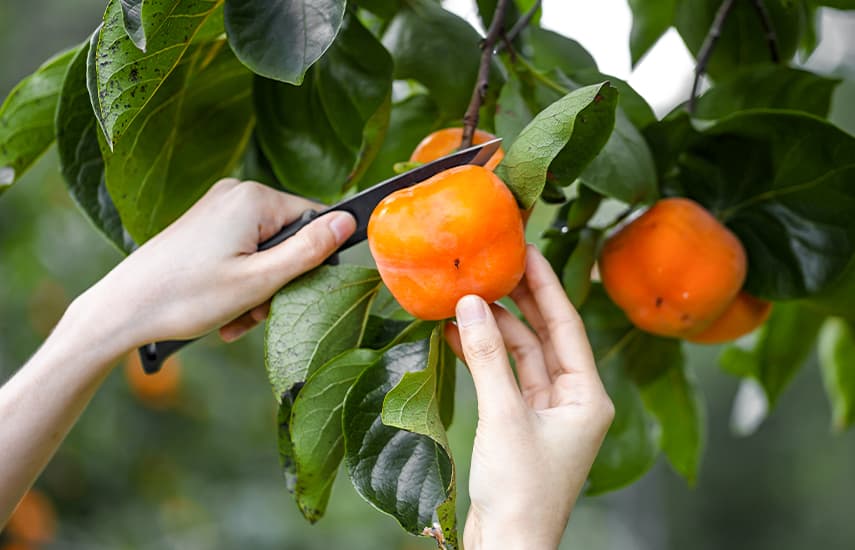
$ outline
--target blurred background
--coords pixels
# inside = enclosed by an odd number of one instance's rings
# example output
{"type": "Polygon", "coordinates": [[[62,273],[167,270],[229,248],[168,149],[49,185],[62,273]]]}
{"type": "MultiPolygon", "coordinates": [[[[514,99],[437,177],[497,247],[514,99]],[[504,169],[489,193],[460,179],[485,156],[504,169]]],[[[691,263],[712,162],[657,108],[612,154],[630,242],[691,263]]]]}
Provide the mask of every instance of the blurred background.
{"type": "MultiPolygon", "coordinates": [[[[404,534],[393,519],[383,516],[358,497],[342,472],[326,517],[313,527],[303,520],[282,483],[277,456],[274,400],[264,373],[261,329],[229,347],[210,337],[187,349],[154,383],[140,378],[138,365],[118,365],[23,505],[20,522],[0,535],[0,549],[291,549],[430,549],[433,543],[404,534]],[[21,534],[44,542],[27,546],[14,545],[21,534]]],[[[855,432],[834,436],[818,370],[813,359],[786,392],[775,412],[752,437],[740,438],[730,432],[731,411],[739,382],[717,369],[717,348],[693,347],[688,358],[704,390],[708,408],[708,444],[697,486],[691,489],[662,462],[636,484],[612,495],[580,499],[561,548],[569,550],[754,549],[795,550],[811,546],[828,550],[855,548],[855,432]]],[[[68,197],[58,171],[55,152],[51,149],[21,181],[0,198],[0,380],[9,377],[39,346],[70,301],[122,258],[91,226],[68,197]]],[[[634,71],[630,70],[627,44],[631,20],[625,0],[573,2],[545,1],[544,25],[577,39],[592,52],[604,71],[629,80],[662,115],[687,97],[693,60],[672,30],[634,71]]],[[[1,0],[0,11],[0,98],[54,52],[82,41],[99,22],[104,0],[1,0]]],[[[825,9],[821,47],[806,63],[827,73],[850,76],[845,53],[855,51],[855,17],[825,9]]],[[[450,433],[464,495],[459,509],[466,510],[465,491],[470,448],[475,422],[474,392],[465,369],[459,367],[456,417],[450,433]]],[[[851,86],[843,85],[835,99],[833,119],[850,132],[855,131],[851,86]]],[[[446,5],[474,22],[476,10],[470,0],[453,0],[446,5]]]]}

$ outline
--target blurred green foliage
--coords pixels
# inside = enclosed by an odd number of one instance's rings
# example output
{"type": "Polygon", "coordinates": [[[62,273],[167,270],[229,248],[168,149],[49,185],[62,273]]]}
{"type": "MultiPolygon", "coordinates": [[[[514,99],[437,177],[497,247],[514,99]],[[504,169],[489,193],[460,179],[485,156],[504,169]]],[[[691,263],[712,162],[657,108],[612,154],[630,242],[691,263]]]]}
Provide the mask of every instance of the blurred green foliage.
{"type": "MultiPolygon", "coordinates": [[[[183,369],[179,400],[169,409],[150,409],[133,396],[121,367],[110,377],[37,484],[55,503],[60,523],[56,542],[49,548],[208,549],[428,549],[434,544],[401,533],[394,521],[379,514],[357,496],[345,477],[339,477],[327,517],[314,527],[305,523],[285,489],[276,455],[275,403],[264,373],[260,330],[229,347],[210,337],[182,352],[183,369]]],[[[832,436],[829,427],[830,416],[815,361],[799,374],[772,416],[752,438],[738,438],[730,433],[730,408],[739,382],[716,368],[716,348],[691,347],[691,360],[708,402],[708,446],[696,487],[691,490],[662,463],[639,483],[616,494],[580,501],[561,548],[595,550],[743,548],[793,550],[814,546],[832,550],[850,548],[855,536],[850,503],[855,490],[855,432],[832,436]]],[[[10,376],[39,345],[71,299],[92,284],[121,259],[121,255],[92,228],[66,194],[52,149],[0,202],[0,380],[10,376]]],[[[81,42],[99,21],[103,0],[27,1],[0,2],[0,97],[56,50],[81,42]]],[[[459,367],[458,404],[450,435],[461,478],[462,510],[466,509],[465,494],[469,450],[475,427],[474,394],[466,370],[459,367]]],[[[532,237],[551,215],[545,212],[535,220],[532,237]]],[[[840,119],[852,121],[852,111],[836,104],[840,119]]]]}

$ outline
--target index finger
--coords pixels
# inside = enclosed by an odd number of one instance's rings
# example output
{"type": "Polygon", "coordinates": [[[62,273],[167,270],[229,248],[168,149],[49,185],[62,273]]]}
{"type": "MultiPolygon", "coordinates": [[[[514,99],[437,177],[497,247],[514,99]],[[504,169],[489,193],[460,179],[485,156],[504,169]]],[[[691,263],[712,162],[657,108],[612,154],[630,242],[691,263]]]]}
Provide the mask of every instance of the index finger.
{"type": "Polygon", "coordinates": [[[540,312],[560,367],[563,372],[577,372],[596,373],[596,367],[582,319],[569,300],[560,282],[548,262],[534,246],[528,245],[526,268],[526,282],[540,312]]]}

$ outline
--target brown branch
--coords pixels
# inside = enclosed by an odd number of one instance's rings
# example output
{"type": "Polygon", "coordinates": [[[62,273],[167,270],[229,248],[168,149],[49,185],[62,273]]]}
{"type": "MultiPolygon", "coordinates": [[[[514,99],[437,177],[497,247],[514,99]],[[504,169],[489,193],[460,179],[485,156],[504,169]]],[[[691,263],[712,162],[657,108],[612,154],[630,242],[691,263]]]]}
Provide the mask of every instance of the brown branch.
{"type": "Polygon", "coordinates": [[[476,82],[471,99],[463,118],[464,123],[461,144],[461,148],[471,147],[479,117],[479,110],[485,98],[489,83],[489,73],[495,47],[504,30],[505,17],[509,0],[499,0],[486,36],[482,43],[482,54],[476,82]]]}
{"type": "Polygon", "coordinates": [[[731,12],[735,4],[735,0],[723,0],[716,14],[711,27],[704,41],[698,54],[691,94],[689,100],[688,109],[689,113],[694,113],[696,104],[697,95],[701,78],[705,72],[706,68],[717,42],[720,37],[723,26],[731,12]]]}
{"type": "Polygon", "coordinates": [[[511,29],[506,34],[503,41],[496,49],[497,54],[500,52],[506,47],[510,46],[511,44],[531,21],[537,11],[541,8],[542,0],[536,0],[536,1],[529,10],[521,17],[517,21],[511,29]]]}
{"type": "Polygon", "coordinates": [[[769,48],[771,59],[773,63],[780,63],[780,57],[777,36],[769,13],[763,0],[751,0],[765,33],[765,38],[769,48]]]}

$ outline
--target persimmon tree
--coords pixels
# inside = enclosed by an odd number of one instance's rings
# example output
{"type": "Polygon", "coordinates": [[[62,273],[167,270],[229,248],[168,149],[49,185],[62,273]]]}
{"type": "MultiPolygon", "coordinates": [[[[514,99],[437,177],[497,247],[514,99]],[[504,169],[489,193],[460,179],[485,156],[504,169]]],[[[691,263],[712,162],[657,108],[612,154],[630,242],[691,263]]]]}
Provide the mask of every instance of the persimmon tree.
{"type": "MultiPolygon", "coordinates": [[[[0,192],[10,187],[55,140],[68,191],[96,228],[126,254],[170,224],[222,176],[234,174],[329,203],[393,175],[423,137],[441,127],[462,127],[461,147],[470,143],[477,128],[504,138],[505,157],[496,170],[523,208],[551,208],[555,221],[544,234],[544,251],[583,316],[604,379],[618,415],[590,474],[586,492],[594,495],[628,485],[647,471],[661,453],[691,485],[696,477],[704,445],[704,405],[681,341],[637,329],[604,291],[593,268],[606,237],[627,218],[664,197],[688,197],[705,207],[741,241],[748,261],[743,291],[774,303],[770,318],[753,336],[724,347],[719,362],[726,371],[758,383],[773,406],[817,343],[835,428],[846,429],[855,421],[855,182],[855,139],[827,119],[837,80],[793,66],[816,48],[818,8],[855,9],[852,0],[630,0],[634,18],[629,48],[636,64],[666,30],[674,26],[697,59],[696,85],[685,103],[661,120],[627,83],[600,72],[593,58],[576,41],[541,27],[539,0],[478,0],[486,37],[433,0],[109,0],[102,21],[81,44],[50,59],[12,90],[0,109],[0,192]],[[698,97],[700,75],[707,74],[711,87],[698,97]]],[[[323,266],[282,289],[274,298],[266,330],[266,366],[279,410],[279,449],[285,481],[303,515],[312,523],[323,517],[335,476],[343,469],[361,495],[411,533],[432,536],[446,548],[458,548],[455,467],[444,431],[452,421],[456,359],[439,335],[438,323],[413,320],[394,302],[372,267],[323,266]]]]}

